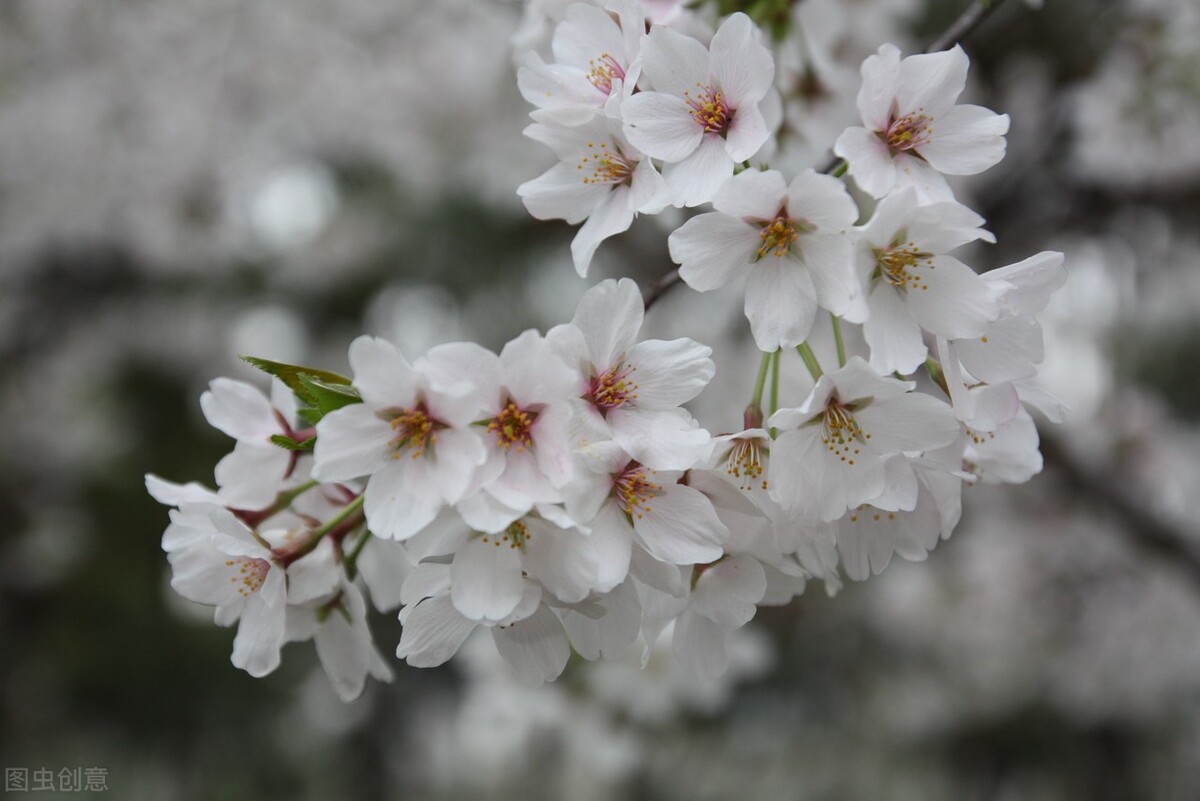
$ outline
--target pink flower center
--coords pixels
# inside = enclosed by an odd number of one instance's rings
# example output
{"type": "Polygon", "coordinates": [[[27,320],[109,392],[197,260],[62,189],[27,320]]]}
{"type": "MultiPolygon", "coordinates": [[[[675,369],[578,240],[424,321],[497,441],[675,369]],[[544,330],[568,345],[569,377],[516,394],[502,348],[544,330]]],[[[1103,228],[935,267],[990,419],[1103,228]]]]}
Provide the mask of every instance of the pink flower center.
{"type": "Polygon", "coordinates": [[[631,462],[613,479],[613,496],[626,514],[641,519],[650,508],[649,501],[654,497],[662,493],[662,486],[653,482],[648,478],[646,468],[635,462],[631,462]]]}
{"type": "Polygon", "coordinates": [[[597,89],[605,95],[610,95],[612,90],[612,83],[614,79],[624,80],[626,74],[624,69],[615,58],[606,52],[596,59],[589,59],[589,71],[587,75],[588,81],[597,89]]]}
{"type": "Polygon", "coordinates": [[[628,378],[636,368],[618,365],[599,375],[594,376],[591,380],[586,398],[592,402],[603,413],[610,409],[617,408],[637,398],[638,385],[628,378]]]}
{"type": "Polygon", "coordinates": [[[248,597],[260,589],[270,569],[270,563],[263,559],[240,556],[225,561],[225,566],[231,568],[236,568],[229,580],[241,596],[248,597]]]}
{"type": "Polygon", "coordinates": [[[534,411],[520,408],[514,401],[510,400],[497,416],[488,423],[487,430],[496,436],[498,443],[507,451],[515,445],[518,452],[522,452],[533,445],[532,428],[538,414],[534,411]]]}
{"type": "Polygon", "coordinates": [[[735,110],[729,107],[725,100],[721,91],[715,90],[708,86],[697,84],[698,94],[693,96],[691,92],[684,92],[684,100],[692,110],[692,115],[696,122],[708,133],[725,134],[732,120],[735,110]]]}
{"type": "Polygon", "coordinates": [[[583,173],[583,183],[588,184],[612,185],[629,184],[637,164],[627,159],[616,149],[610,149],[606,143],[600,143],[598,147],[594,143],[588,142],[589,151],[581,158],[577,169],[583,173]]]}
{"type": "Polygon", "coordinates": [[[893,115],[890,119],[887,130],[881,133],[881,137],[885,140],[889,148],[894,152],[908,151],[926,144],[930,141],[933,131],[932,126],[933,118],[925,115],[919,109],[898,118],[893,115]]]}
{"type": "Polygon", "coordinates": [[[399,459],[404,453],[408,453],[412,459],[417,459],[425,455],[426,450],[436,442],[438,429],[444,427],[431,417],[423,403],[419,403],[411,409],[389,410],[390,425],[395,434],[388,444],[393,451],[392,458],[399,459]]]}

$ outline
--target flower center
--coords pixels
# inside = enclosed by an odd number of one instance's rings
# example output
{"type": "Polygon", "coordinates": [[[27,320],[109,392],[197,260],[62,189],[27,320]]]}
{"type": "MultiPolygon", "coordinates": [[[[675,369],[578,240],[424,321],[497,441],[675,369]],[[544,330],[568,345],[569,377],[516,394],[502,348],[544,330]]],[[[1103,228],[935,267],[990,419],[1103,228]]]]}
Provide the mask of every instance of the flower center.
{"type": "Polygon", "coordinates": [[[443,426],[430,417],[423,403],[418,403],[414,408],[397,410],[390,419],[390,425],[395,434],[388,444],[393,450],[392,459],[398,459],[407,451],[413,460],[422,457],[428,448],[436,442],[438,428],[443,426]]]}
{"type": "Polygon", "coordinates": [[[699,94],[694,96],[689,92],[684,92],[684,100],[692,110],[692,115],[696,122],[708,133],[725,134],[734,115],[734,110],[729,107],[725,101],[722,92],[713,90],[708,86],[697,84],[699,94]]]}
{"type": "Polygon", "coordinates": [[[907,151],[922,146],[930,141],[932,134],[931,124],[934,119],[925,115],[918,110],[897,118],[893,116],[890,120],[887,130],[881,134],[891,151],[907,151]]]}
{"type": "Polygon", "coordinates": [[[615,149],[609,149],[606,143],[600,143],[598,149],[595,143],[588,142],[589,151],[580,160],[577,169],[583,173],[582,179],[584,184],[618,185],[631,183],[633,173],[637,165],[636,161],[632,162],[615,149]]]}
{"type": "Polygon", "coordinates": [[[927,289],[928,285],[923,283],[918,269],[923,266],[933,270],[932,254],[918,250],[913,243],[909,242],[903,245],[896,244],[876,252],[876,261],[879,275],[896,288],[911,289],[927,289]]]}
{"type": "Polygon", "coordinates": [[[739,481],[739,488],[745,491],[753,490],[758,483],[764,491],[768,488],[767,480],[763,479],[765,458],[769,453],[769,449],[760,437],[737,439],[726,460],[726,473],[739,481]]]}
{"type": "Polygon", "coordinates": [[[830,400],[824,413],[822,423],[822,442],[832,455],[838,456],[840,460],[850,465],[856,464],[854,457],[860,453],[859,445],[871,438],[871,434],[864,432],[849,409],[836,400],[830,400]]]}
{"type": "Polygon", "coordinates": [[[499,548],[506,544],[511,549],[522,549],[531,538],[526,526],[522,521],[515,521],[509,525],[503,534],[498,536],[495,534],[482,536],[482,542],[486,544],[490,543],[499,548]]]}
{"type": "Polygon", "coordinates": [[[510,400],[497,416],[488,423],[487,430],[496,436],[498,443],[507,451],[515,445],[518,452],[522,452],[533,445],[531,429],[537,416],[536,412],[521,409],[514,401],[510,400]]]}
{"type": "Polygon", "coordinates": [[[234,584],[237,591],[242,597],[248,597],[259,590],[264,582],[270,567],[270,563],[263,559],[240,556],[225,561],[226,567],[232,568],[236,567],[236,572],[230,577],[229,581],[234,584]]]}
{"type": "Polygon", "coordinates": [[[615,58],[606,52],[597,58],[589,60],[589,71],[587,75],[588,81],[598,90],[606,95],[610,95],[612,90],[612,83],[614,79],[624,80],[626,74],[624,69],[615,58]]]}
{"type": "Polygon", "coordinates": [[[589,390],[587,397],[603,413],[610,409],[617,408],[637,398],[638,385],[629,379],[630,374],[634,371],[634,367],[626,367],[621,363],[604,373],[593,377],[590,383],[589,390]]]}
{"type": "Polygon", "coordinates": [[[797,241],[803,223],[790,219],[782,209],[773,220],[763,226],[759,233],[761,243],[757,251],[756,261],[762,259],[769,253],[777,257],[781,257],[787,255],[793,243],[797,241]]]}
{"type": "Polygon", "coordinates": [[[613,495],[627,516],[641,518],[650,509],[649,500],[662,493],[662,486],[651,481],[647,476],[647,469],[632,461],[622,472],[616,475],[613,482],[613,495]]]}

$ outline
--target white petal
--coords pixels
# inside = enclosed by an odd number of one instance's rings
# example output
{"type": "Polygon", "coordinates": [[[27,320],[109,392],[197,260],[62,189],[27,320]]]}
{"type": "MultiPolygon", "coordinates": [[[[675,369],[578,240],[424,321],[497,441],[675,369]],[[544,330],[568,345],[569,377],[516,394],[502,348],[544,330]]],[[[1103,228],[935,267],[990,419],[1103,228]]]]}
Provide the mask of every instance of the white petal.
{"type": "Polygon", "coordinates": [[[757,610],[756,604],[762,599],[767,587],[766,576],[760,563],[754,557],[743,554],[725,560],[705,570],[696,582],[690,609],[726,628],[738,628],[749,622],[757,610]]]}
{"type": "Polygon", "coordinates": [[[973,339],[955,340],[954,345],[958,358],[970,373],[979,380],[994,383],[1016,380],[1033,376],[1036,372],[1035,365],[1041,363],[1044,355],[1042,327],[1032,316],[1023,316],[1000,321],[991,325],[984,336],[973,339]]]}
{"type": "Polygon", "coordinates": [[[642,72],[656,91],[682,97],[685,92],[694,90],[697,83],[704,84],[709,82],[709,51],[696,39],[663,26],[653,26],[642,44],[642,72]]]}
{"type": "Polygon", "coordinates": [[[908,375],[920,367],[929,353],[919,327],[897,290],[885,281],[879,280],[869,295],[870,316],[863,325],[864,336],[870,349],[870,366],[881,373],[899,372],[908,375]]]}
{"type": "Polygon", "coordinates": [[[688,412],[682,409],[628,409],[618,408],[610,411],[607,418],[614,440],[629,456],[644,465],[657,470],[687,470],[708,459],[712,448],[711,437],[708,431],[698,427],[688,412]]]}
{"type": "Polygon", "coordinates": [[[215,478],[220,489],[220,496],[223,504],[233,508],[252,510],[264,508],[272,503],[281,488],[285,474],[292,460],[292,453],[274,444],[240,440],[235,447],[234,451],[222,458],[215,468],[215,478]]]}
{"type": "Polygon", "coordinates": [[[578,159],[574,159],[569,163],[565,161],[553,166],[539,177],[521,184],[517,189],[517,193],[532,216],[539,220],[561,219],[571,224],[576,224],[584,220],[604,197],[608,189],[604,186],[583,182],[581,170],[576,169],[578,159]]]}
{"type": "Polygon", "coordinates": [[[607,280],[591,288],[579,302],[572,322],[581,332],[589,350],[593,364],[600,370],[606,370],[617,365],[634,343],[643,320],[644,308],[641,295],[636,284],[631,279],[622,279],[618,282],[607,280]]]}
{"type": "Polygon", "coordinates": [[[323,481],[349,480],[372,474],[389,463],[388,444],[393,435],[389,423],[379,418],[370,406],[364,403],[344,407],[328,414],[318,423],[318,438],[314,450],[313,476],[323,481]]]}
{"type": "Polygon", "coordinates": [[[730,121],[724,142],[724,150],[731,161],[736,163],[748,160],[758,152],[771,135],[765,119],[757,103],[739,106],[730,121]]]}
{"type": "Polygon", "coordinates": [[[756,103],[764,97],[772,85],[775,73],[773,60],[770,51],[763,45],[757,28],[746,14],[739,12],[728,17],[714,35],[709,48],[712,74],[728,102],[740,111],[746,103],[756,103]]]}
{"type": "Polygon", "coordinates": [[[658,559],[672,564],[687,565],[715,561],[721,554],[729,532],[717,517],[710,501],[701,493],[684,485],[673,484],[663,488],[662,494],[650,500],[647,506],[634,512],[634,527],[639,540],[650,553],[658,559]]]}
{"type": "Polygon", "coordinates": [[[603,601],[604,613],[599,619],[592,619],[569,608],[562,610],[561,620],[573,647],[585,660],[612,659],[623,655],[636,639],[641,623],[641,606],[632,582],[625,582],[614,588],[603,601]]]}
{"type": "Polygon", "coordinates": [[[630,204],[629,187],[618,186],[609,190],[592,212],[571,243],[571,253],[576,270],[581,277],[586,277],[594,253],[603,240],[629,229],[635,215],[630,204]]]}
{"type": "Polygon", "coordinates": [[[624,582],[629,572],[633,540],[633,532],[629,524],[615,503],[606,503],[600,510],[595,519],[590,523],[592,530],[591,537],[597,564],[597,591],[606,592],[624,582]]]}
{"type": "Polygon", "coordinates": [[[900,50],[893,44],[885,44],[880,46],[877,52],[864,60],[861,69],[863,79],[857,98],[857,104],[864,123],[874,131],[883,130],[887,127],[889,115],[896,97],[896,81],[899,76],[900,50]]]}
{"type": "Polygon", "coordinates": [[[664,177],[671,191],[674,205],[691,207],[710,201],[725,181],[732,175],[734,163],[726,152],[723,139],[715,134],[704,134],[697,148],[685,158],[669,164],[664,168],[664,177]]]}
{"type": "Polygon", "coordinates": [[[773,219],[784,205],[787,187],[783,174],[775,170],[746,170],[727,180],[713,198],[713,208],[724,215],[756,221],[768,221],[773,219]]]}
{"type": "Polygon", "coordinates": [[[791,218],[804,221],[813,226],[821,233],[836,233],[844,231],[853,225],[859,214],[858,209],[846,190],[842,181],[829,175],[818,174],[810,168],[798,174],[788,186],[786,192],[787,210],[791,218]]]}
{"type": "Polygon", "coordinates": [[[286,608],[283,570],[271,569],[268,573],[262,587],[248,600],[241,616],[231,658],[232,663],[257,679],[274,671],[280,663],[280,650],[284,641],[286,617],[286,608]]]}
{"type": "Polygon", "coordinates": [[[448,596],[441,596],[423,601],[411,609],[405,618],[402,635],[396,651],[397,658],[405,659],[412,667],[435,667],[444,663],[456,653],[477,624],[458,613],[448,596]]]}
{"type": "Polygon", "coordinates": [[[953,105],[964,88],[969,64],[969,60],[960,45],[947,51],[910,56],[900,62],[896,90],[897,106],[901,115],[913,112],[920,112],[932,117],[934,126],[941,122],[942,117],[953,105]]]}
{"type": "Polygon", "coordinates": [[[883,197],[891,192],[897,181],[896,166],[887,145],[872,132],[860,127],[849,127],[839,136],[834,145],[834,153],[848,162],[848,172],[863,191],[877,198],[883,197]]]}
{"type": "Polygon", "coordinates": [[[369,405],[406,407],[411,405],[419,387],[419,379],[408,362],[392,343],[377,337],[361,336],[353,341],[349,349],[349,361],[354,374],[354,386],[360,390],[363,398],[369,405]]]}
{"type": "Polygon", "coordinates": [[[544,521],[528,520],[526,525],[529,538],[526,542],[524,552],[524,565],[526,570],[557,598],[566,603],[576,603],[583,600],[596,585],[598,578],[598,558],[590,537],[575,530],[565,530],[544,521]]]}
{"type": "Polygon", "coordinates": [[[819,305],[832,313],[852,321],[863,321],[868,314],[865,295],[854,268],[850,238],[844,234],[815,234],[800,235],[798,246],[801,259],[809,271],[819,305]]]}
{"type": "Polygon", "coordinates": [[[630,350],[627,362],[634,368],[630,375],[637,386],[636,404],[639,408],[664,409],[679,406],[696,397],[711,380],[716,370],[711,358],[712,349],[686,337],[670,341],[648,340],[638,343],[630,350]]]}
{"type": "Polygon", "coordinates": [[[807,338],[812,328],[817,306],[814,289],[808,270],[789,257],[767,256],[754,266],[746,281],[745,310],[756,344],[761,351],[770,352],[782,347],[789,348],[799,344],[807,338]]]}
{"type": "Polygon", "coordinates": [[[398,540],[408,539],[434,520],[443,505],[443,500],[423,469],[410,469],[406,459],[391,464],[372,475],[365,491],[364,511],[371,531],[378,536],[398,540]]]}
{"type": "Polygon", "coordinates": [[[241,440],[264,441],[274,434],[282,433],[268,399],[258,389],[244,382],[226,378],[216,378],[210,384],[210,390],[203,393],[200,400],[201,407],[207,421],[216,428],[231,437],[241,440]]]}
{"type": "MultiPolygon", "coordinates": [[[[696,291],[708,291],[726,285],[752,266],[752,260],[761,242],[758,230],[740,219],[721,213],[705,213],[688,220],[667,239],[672,260],[680,265],[679,276],[696,291]]],[[[736,175],[726,186],[738,181],[736,175]]]]}
{"type": "Polygon", "coordinates": [[[679,617],[675,625],[673,640],[673,650],[685,670],[698,678],[711,681],[723,675],[729,667],[728,642],[729,630],[702,616],[689,611],[679,617]]]}
{"type": "Polygon", "coordinates": [[[519,679],[530,684],[540,684],[557,678],[565,667],[570,654],[570,646],[563,625],[549,608],[541,605],[533,615],[504,628],[494,628],[492,632],[496,647],[501,656],[516,672],[519,679]]]}
{"type": "Polygon", "coordinates": [[[909,393],[902,396],[871,404],[854,414],[863,431],[872,435],[871,443],[881,454],[887,454],[908,451],[922,451],[947,445],[958,436],[958,423],[953,411],[949,406],[933,397],[922,393],[909,393]]]}
{"type": "Polygon", "coordinates": [[[513,612],[524,593],[520,553],[507,535],[491,534],[473,538],[455,554],[451,567],[451,597],[456,609],[470,620],[494,622],[502,620],[513,612]]]}
{"type": "Polygon", "coordinates": [[[972,175],[985,171],[1002,160],[1006,150],[1005,134],[1009,127],[1008,115],[998,115],[986,108],[972,105],[960,105],[951,109],[934,123],[930,141],[918,147],[917,151],[939,172],[954,175],[972,175]]]}
{"type": "Polygon", "coordinates": [[[704,137],[704,130],[693,116],[692,110],[682,98],[671,94],[650,91],[636,93],[621,106],[625,122],[622,132],[632,145],[647,155],[671,163],[682,161],[695,151],[704,137]]]}
{"type": "Polygon", "coordinates": [[[919,287],[908,287],[906,294],[908,305],[914,319],[926,330],[936,335],[953,339],[980,336],[987,330],[988,324],[996,319],[1000,310],[995,293],[979,275],[952,256],[933,256],[929,266],[922,265],[916,270],[921,283],[919,287]]]}

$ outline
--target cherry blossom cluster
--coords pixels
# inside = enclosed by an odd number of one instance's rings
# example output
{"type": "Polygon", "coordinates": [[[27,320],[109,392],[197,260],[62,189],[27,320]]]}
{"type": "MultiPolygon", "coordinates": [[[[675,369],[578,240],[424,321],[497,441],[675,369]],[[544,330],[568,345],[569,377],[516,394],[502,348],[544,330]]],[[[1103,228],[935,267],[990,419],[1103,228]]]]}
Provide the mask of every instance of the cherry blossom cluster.
{"type": "Polygon", "coordinates": [[[707,430],[685,408],[717,375],[710,346],[688,339],[643,339],[644,297],[631,279],[604,280],[586,292],[570,320],[543,334],[529,329],[496,353],[470,342],[445,343],[417,356],[365,335],[349,346],[351,376],[257,360],[250,361],[275,377],[271,399],[242,381],[216,379],[200,401],[207,420],[237,442],[215,469],[216,489],[147,477],[150,494],[173,509],[163,542],[180,595],[215,607],[217,624],[238,626],[232,662],[257,677],[276,669],[284,642],[311,639],[335,687],[345,700],[361,693],[366,676],[391,677],[368,628],[366,599],[404,625],[396,655],[418,668],[444,664],[475,631],[484,631],[519,676],[535,684],[559,677],[573,652],[588,660],[617,658],[669,636],[683,668],[707,678],[726,670],[730,637],[764,605],[786,604],[816,578],[832,593],[843,575],[859,581],[885,568],[894,554],[919,561],[958,524],[964,482],[1025,482],[1042,467],[1031,407],[1061,420],[1062,406],[1030,382],[1043,355],[1037,315],[1065,279],[1061,254],[1047,252],[981,275],[952,254],[970,243],[995,241],[979,215],[956,200],[944,176],[978,174],[1003,158],[1008,117],[958,102],[969,64],[962,49],[904,57],[888,44],[864,61],[858,103],[863,121],[830,143],[839,159],[828,172],[807,168],[790,177],[763,163],[777,145],[781,105],[771,51],[749,17],[733,13],[713,31],[676,3],[570,4],[552,32],[551,60],[530,51],[517,74],[522,93],[536,108],[527,135],[552,149],[561,161],[518,191],[533,216],[582,223],[570,250],[582,276],[602,241],[630,227],[635,215],[704,206],[668,236],[680,280],[701,293],[737,282],[760,361],[745,406],[707,430]],[[784,353],[812,379],[807,395],[779,400],[784,353]],[[828,335],[824,364],[809,342],[828,335]]]}

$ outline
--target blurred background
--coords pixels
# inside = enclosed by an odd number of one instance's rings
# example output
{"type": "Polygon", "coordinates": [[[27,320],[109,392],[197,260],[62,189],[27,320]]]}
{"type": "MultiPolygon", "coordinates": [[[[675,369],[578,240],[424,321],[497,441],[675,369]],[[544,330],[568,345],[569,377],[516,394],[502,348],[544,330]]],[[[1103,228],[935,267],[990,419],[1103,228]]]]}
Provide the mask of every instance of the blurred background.
{"type": "MultiPolygon", "coordinates": [[[[110,797],[125,799],[946,799],[1200,799],[1200,378],[1200,5],[1184,0],[1011,0],[964,43],[973,64],[967,98],[1013,116],[1007,160],[957,188],[988,220],[1000,243],[971,253],[982,270],[1049,249],[1064,251],[1070,280],[1047,311],[1044,383],[1073,409],[1066,425],[1043,428],[1046,470],[1026,486],[967,488],[963,523],[922,565],[895,561],[883,575],[828,598],[817,585],[787,608],[764,609],[740,639],[728,680],[704,687],[676,672],[667,648],[642,672],[627,664],[572,665],[560,683],[533,691],[510,680],[487,648],[471,648],[444,669],[413,670],[389,657],[400,633],[393,615],[372,620],[376,639],[398,674],[347,707],[336,699],[308,644],[287,646],[282,669],[257,681],[228,664],[232,632],[173,594],[159,541],[168,514],[144,493],[143,473],[204,482],[231,443],[202,420],[197,397],[213,376],[257,380],[236,353],[344,370],[346,345],[360,332],[389,336],[412,354],[444,340],[472,339],[495,348],[525,328],[566,321],[587,284],[607,275],[631,275],[647,286],[669,269],[665,240],[680,216],[640,219],[629,233],[602,246],[589,283],[571,270],[568,225],[532,221],[514,191],[551,164],[550,153],[520,136],[529,109],[515,88],[512,47],[541,48],[563,3],[486,0],[5,0],[0,6],[0,419],[0,762],[6,768],[105,768],[110,797]]],[[[859,61],[885,40],[918,51],[965,8],[964,0],[787,0],[734,4],[783,15],[805,35],[778,50],[790,131],[773,166],[794,169],[817,161],[853,115],[859,61]]],[[[712,431],[734,429],[756,361],[735,297],[676,288],[648,316],[649,335],[692,335],[717,346],[718,379],[695,408],[712,431]]]]}

